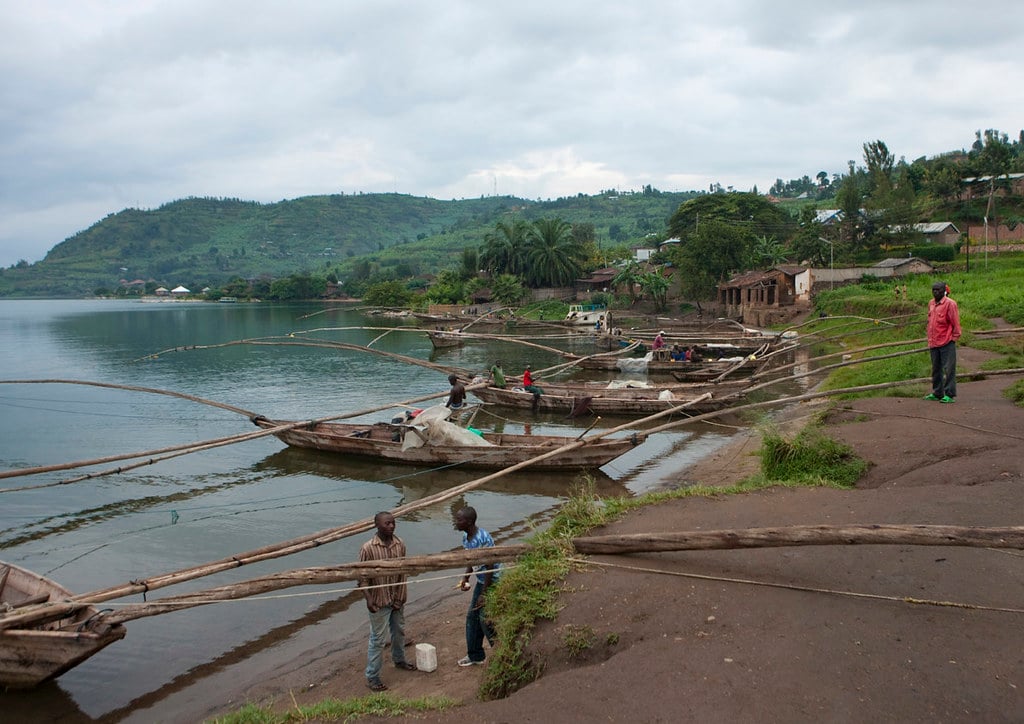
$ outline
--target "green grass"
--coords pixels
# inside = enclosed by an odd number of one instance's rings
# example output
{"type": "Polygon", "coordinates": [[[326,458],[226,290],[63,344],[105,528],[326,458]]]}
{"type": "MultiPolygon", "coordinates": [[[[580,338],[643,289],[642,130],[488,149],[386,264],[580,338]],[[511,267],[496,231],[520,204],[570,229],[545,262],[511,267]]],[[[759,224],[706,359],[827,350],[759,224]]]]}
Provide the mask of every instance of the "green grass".
{"type": "Polygon", "coordinates": [[[1013,402],[1016,406],[1024,407],[1024,380],[1015,383],[1004,391],[1004,395],[1013,402]]]}
{"type": "Polygon", "coordinates": [[[826,436],[817,425],[808,425],[789,441],[774,429],[767,429],[762,434],[762,445],[760,451],[761,473],[767,481],[843,487],[851,487],[867,468],[867,463],[855,455],[851,448],[826,436]]]}
{"type": "Polygon", "coordinates": [[[561,638],[563,643],[566,647],[568,653],[571,658],[580,658],[585,652],[593,647],[597,641],[597,634],[591,626],[568,625],[563,629],[561,638]]]}
{"type": "MultiPolygon", "coordinates": [[[[1024,254],[1013,252],[990,257],[988,265],[974,259],[969,273],[963,263],[949,265],[933,274],[907,277],[908,299],[894,300],[890,284],[881,282],[852,285],[819,293],[815,310],[828,316],[816,319],[799,330],[803,335],[812,335],[820,341],[816,353],[864,347],[893,341],[918,339],[925,336],[926,315],[931,285],[936,279],[947,282],[959,307],[964,332],[959,344],[995,352],[1001,356],[982,365],[987,370],[1024,367],[1024,335],[1000,339],[987,339],[973,332],[993,328],[992,319],[1001,318],[1016,326],[1024,326],[1024,254]]],[[[830,372],[822,389],[834,389],[930,376],[930,359],[924,352],[903,357],[865,362],[830,372]]],[[[918,385],[850,396],[918,396],[924,388],[918,385]]],[[[895,352],[900,347],[864,352],[863,360],[895,352]]],[[[907,344],[906,351],[924,347],[925,343],[907,344]]]]}
{"type": "Polygon", "coordinates": [[[324,722],[330,721],[351,722],[367,716],[396,717],[431,711],[441,711],[456,706],[458,702],[446,697],[429,697],[411,700],[401,699],[389,694],[374,694],[354,699],[342,700],[329,698],[308,706],[297,706],[283,713],[276,712],[270,707],[250,703],[235,712],[209,721],[215,724],[282,724],[313,721],[324,722]]]}

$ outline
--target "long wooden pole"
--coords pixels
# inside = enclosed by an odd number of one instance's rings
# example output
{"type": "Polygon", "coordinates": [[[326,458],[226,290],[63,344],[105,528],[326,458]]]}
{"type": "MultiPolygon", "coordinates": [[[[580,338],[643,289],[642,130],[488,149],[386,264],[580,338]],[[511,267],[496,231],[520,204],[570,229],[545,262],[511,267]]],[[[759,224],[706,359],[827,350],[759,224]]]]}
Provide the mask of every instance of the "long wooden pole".
{"type": "Polygon", "coordinates": [[[852,524],[848,525],[800,525],[781,527],[596,536],[576,538],[572,542],[577,552],[587,554],[652,552],[762,548],[792,546],[847,545],[906,545],[953,546],[1024,549],[1024,527],[994,527],[986,528],[944,525],[881,525],[852,524]]]}
{"type": "MultiPolygon", "coordinates": [[[[658,552],[749,549],[778,547],[842,545],[907,545],[973,547],[1000,549],[1024,549],[1024,526],[1003,527],[897,524],[849,524],[845,525],[800,525],[781,527],[611,535],[573,538],[570,543],[578,554],[611,555],[658,552]]],[[[289,570],[201,591],[166,597],[150,602],[130,605],[104,615],[104,620],[112,624],[218,602],[255,596],[296,586],[317,585],[400,574],[405,575],[513,560],[532,549],[527,543],[388,560],[289,570]]],[[[0,629],[16,627],[34,620],[31,615],[14,614],[0,619],[0,629]]],[[[62,602],[48,605],[46,609],[49,616],[64,610],[71,611],[82,604],[62,602]]]]}

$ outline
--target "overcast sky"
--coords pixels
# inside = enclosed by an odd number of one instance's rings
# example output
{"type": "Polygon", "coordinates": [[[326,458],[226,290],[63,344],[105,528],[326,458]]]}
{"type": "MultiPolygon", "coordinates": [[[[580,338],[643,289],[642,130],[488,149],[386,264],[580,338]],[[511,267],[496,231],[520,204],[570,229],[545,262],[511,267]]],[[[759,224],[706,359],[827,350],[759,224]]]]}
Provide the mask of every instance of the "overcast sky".
{"type": "Polygon", "coordinates": [[[711,182],[764,193],[775,180],[844,172],[849,158],[862,163],[862,143],[881,138],[899,159],[970,147],[976,129],[997,128],[1015,138],[1024,124],[1024,68],[1020,32],[1024,11],[1018,0],[990,0],[984,3],[902,0],[845,2],[733,0],[558,0],[499,2],[480,0],[288,0],[0,0],[0,266],[41,259],[52,245],[127,207],[152,208],[188,196],[230,197],[268,202],[314,194],[396,192],[446,199],[501,194],[544,199],[611,189],[706,190],[711,182]]]}

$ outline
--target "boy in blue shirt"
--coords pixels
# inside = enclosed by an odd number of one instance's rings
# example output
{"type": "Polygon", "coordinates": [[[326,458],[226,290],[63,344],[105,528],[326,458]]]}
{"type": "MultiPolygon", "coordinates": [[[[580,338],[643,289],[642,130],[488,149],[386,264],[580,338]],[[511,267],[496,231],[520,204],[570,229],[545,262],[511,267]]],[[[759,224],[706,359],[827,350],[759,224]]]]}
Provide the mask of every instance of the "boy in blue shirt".
{"type": "MultiPolygon", "coordinates": [[[[457,662],[459,666],[466,667],[484,663],[486,657],[483,646],[483,640],[485,635],[492,649],[496,638],[493,628],[484,615],[485,592],[497,581],[500,574],[500,563],[481,565],[475,569],[469,565],[460,585],[461,590],[466,591],[470,590],[470,579],[475,570],[477,579],[467,614],[466,629],[467,655],[457,662]]],[[[476,526],[477,514],[474,508],[466,506],[456,513],[454,527],[463,533],[462,540],[463,546],[466,550],[494,546],[494,541],[488,532],[476,526]]]]}

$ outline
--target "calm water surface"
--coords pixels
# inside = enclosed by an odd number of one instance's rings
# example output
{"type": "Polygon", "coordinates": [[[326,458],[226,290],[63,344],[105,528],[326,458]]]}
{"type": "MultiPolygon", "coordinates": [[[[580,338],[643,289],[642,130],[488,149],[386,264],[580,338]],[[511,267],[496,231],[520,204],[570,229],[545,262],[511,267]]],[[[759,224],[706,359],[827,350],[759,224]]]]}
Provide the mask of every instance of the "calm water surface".
{"type": "MultiPolygon", "coordinates": [[[[405,321],[309,305],[120,302],[116,301],[0,301],[0,380],[21,382],[0,385],[0,470],[52,465],[215,438],[255,430],[245,415],[166,396],[55,382],[82,380],[165,389],[209,399],[275,418],[305,419],[361,410],[448,389],[444,373],[364,353],[297,346],[220,345],[316,329],[317,337],[366,345],[382,332],[348,327],[400,327],[373,344],[376,348],[481,372],[500,356],[508,374],[518,373],[527,361],[536,369],[556,363],[556,355],[499,341],[434,354],[428,338],[405,321]]],[[[176,458],[134,470],[65,485],[14,491],[79,476],[81,469],[0,480],[0,557],[56,580],[74,592],[84,592],[213,560],[367,517],[478,477],[476,473],[347,462],[316,452],[290,449],[271,436],[176,458]]],[[[0,708],[6,712],[68,720],[188,721],[198,719],[223,687],[261,676],[270,662],[310,650],[328,638],[341,638],[365,625],[363,609],[348,585],[290,590],[273,600],[222,604],[128,622],[128,635],[57,680],[34,691],[0,694],[0,708]]],[[[482,524],[504,543],[525,535],[530,525],[546,520],[564,497],[574,476],[520,473],[399,521],[399,532],[413,554],[450,550],[460,542],[451,527],[451,511],[468,503],[480,511],[482,524]]],[[[595,485],[605,495],[633,495],[663,484],[682,466],[726,442],[728,429],[686,429],[658,435],[599,471],[595,485]]],[[[274,571],[354,560],[365,533],[318,549],[160,591],[157,596],[213,586],[274,571]]],[[[534,433],[578,434],[589,423],[501,412],[474,418],[474,427],[522,431],[524,421],[534,433]]],[[[410,588],[411,608],[450,586],[427,575],[410,588]]],[[[559,341],[555,346],[587,349],[585,341],[559,341]]],[[[390,419],[398,408],[359,419],[390,419]]],[[[96,472],[116,466],[107,462],[84,470],[96,472]]]]}

